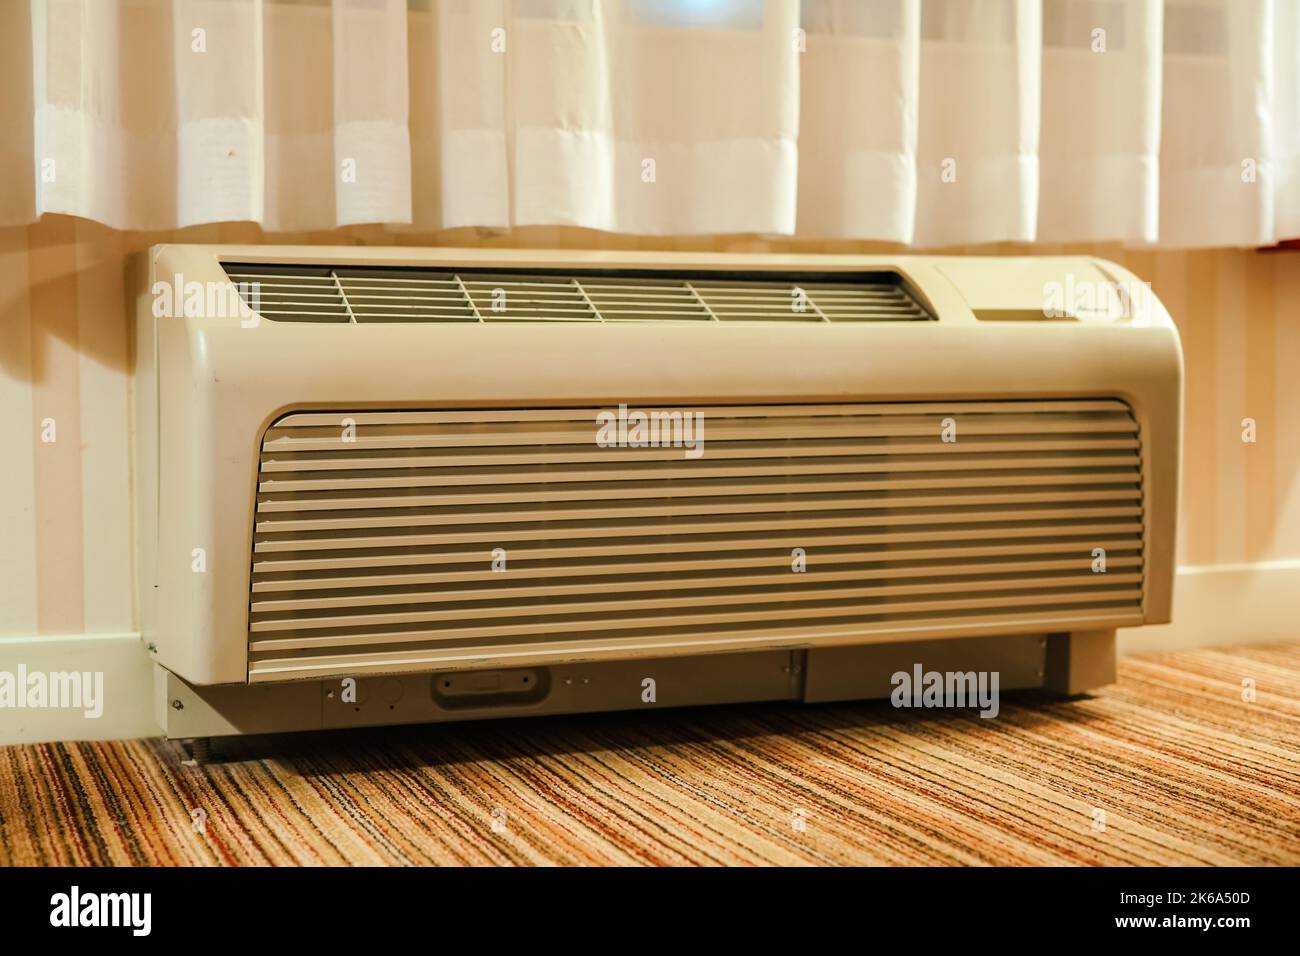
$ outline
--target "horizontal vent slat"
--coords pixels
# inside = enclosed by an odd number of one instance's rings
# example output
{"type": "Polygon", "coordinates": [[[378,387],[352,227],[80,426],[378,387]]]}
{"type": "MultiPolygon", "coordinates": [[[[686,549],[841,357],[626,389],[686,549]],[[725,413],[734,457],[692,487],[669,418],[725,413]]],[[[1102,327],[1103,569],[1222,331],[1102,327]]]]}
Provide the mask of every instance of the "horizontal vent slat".
{"type": "MultiPolygon", "coordinates": [[[[894,531],[870,534],[828,534],[823,530],[806,531],[796,536],[787,533],[747,538],[721,536],[686,540],[674,539],[662,542],[647,538],[626,539],[615,543],[588,544],[580,542],[548,547],[535,547],[523,542],[509,550],[519,561],[641,557],[667,554],[729,553],[781,548],[788,555],[792,548],[874,545],[884,561],[903,545],[938,542],[955,547],[969,547],[964,541],[988,542],[988,529],[945,529],[938,531],[894,531]]],[[[326,557],[316,556],[310,551],[297,558],[257,557],[255,571],[275,572],[447,564],[491,560],[490,548],[456,549],[448,546],[458,542],[440,542],[441,550],[428,551],[423,543],[405,549],[386,546],[376,549],[327,549],[326,557]]],[[[990,553],[1000,554],[1044,548],[1076,549],[1080,543],[1111,549],[1133,544],[1131,539],[1111,539],[1110,534],[1138,535],[1142,527],[1138,521],[1068,527],[1041,527],[1031,525],[999,531],[998,540],[1009,543],[987,546],[990,553]]],[[[926,555],[942,548],[926,549],[926,555]]]]}
{"type": "MultiPolygon", "coordinates": [[[[625,583],[605,584],[591,579],[609,576],[657,574],[682,574],[699,571],[780,568],[781,574],[767,576],[765,580],[781,584],[790,573],[788,556],[753,558],[736,557],[703,561],[672,561],[613,564],[609,566],[574,566],[512,567],[510,581],[544,580],[554,593],[628,589],[625,583]]],[[[256,580],[253,585],[253,612],[273,609],[257,595],[311,594],[324,591],[347,591],[350,596],[370,594],[367,599],[373,602],[398,589],[434,584],[490,584],[499,589],[498,573],[486,569],[486,560],[480,569],[459,571],[358,574],[324,577],[294,577],[256,580]]],[[[947,565],[931,562],[924,565],[924,576],[964,576],[977,573],[1073,570],[1088,566],[1088,562],[1075,558],[1063,559],[947,565]]],[[[817,554],[815,580],[864,580],[876,578],[906,578],[908,569],[891,564],[875,568],[862,568],[863,554],[844,556],[817,554]],[[852,564],[852,571],[834,570],[852,564]]],[[[683,586],[717,586],[720,581],[741,584],[748,578],[683,578],[683,586]]],[[[1107,559],[1109,569],[1140,566],[1139,556],[1113,555],[1107,559]]],[[[639,588],[670,589],[676,578],[642,583],[639,588]]],[[[493,595],[506,594],[506,590],[492,590],[493,595]]]]}
{"type": "MultiPolygon", "coordinates": [[[[623,501],[638,499],[772,496],[792,493],[842,494],[848,492],[885,492],[989,489],[993,487],[1057,487],[1057,493],[1045,492],[1042,500],[1111,500],[1137,497],[1135,472],[1115,474],[1094,472],[1050,475],[957,476],[854,480],[827,480],[802,475],[800,481],[763,482],[719,481],[701,483],[684,480],[664,483],[626,485],[608,480],[601,482],[586,480],[577,483],[551,482],[545,490],[528,487],[478,493],[460,490],[431,494],[412,494],[413,485],[389,494],[347,494],[341,489],[328,489],[331,496],[282,493],[273,488],[259,498],[259,511],[266,514],[404,508],[441,508],[518,502],[524,504],[585,501],[623,501]],[[1087,490],[1087,486],[1126,486],[1132,490],[1087,490]],[[1088,484],[1080,490],[1081,480],[1088,484]]],[[[900,495],[890,500],[906,501],[910,498],[900,495]]],[[[1018,500],[1037,500],[1027,495],[1018,500]]]]}
{"type": "MultiPolygon", "coordinates": [[[[820,518],[809,516],[796,519],[740,520],[610,527],[589,525],[561,528],[489,528],[463,532],[407,533],[399,529],[390,535],[357,535],[345,537],[299,537],[279,539],[256,538],[254,552],[307,551],[480,543],[495,547],[530,541],[580,541],[603,538],[620,540],[619,547],[638,538],[675,537],[683,549],[693,542],[681,540],[682,536],[739,533],[802,532],[811,534],[823,529],[902,528],[975,523],[970,515],[881,515],[871,519],[820,518]]],[[[1062,533],[1059,527],[1043,527],[1036,522],[1048,519],[1140,518],[1140,507],[1089,509],[1060,509],[1031,516],[1017,527],[999,518],[988,518],[979,530],[951,529],[916,533],[912,540],[953,540],[994,536],[1033,535],[1053,536],[1062,533]]],[[[1127,526],[1140,529],[1136,521],[1127,526]]]]}
{"type": "MultiPolygon", "coordinates": [[[[433,448],[520,446],[576,446],[589,448],[595,444],[600,428],[594,418],[588,428],[559,430],[550,423],[521,423],[505,432],[488,432],[476,427],[393,426],[402,429],[401,433],[372,434],[359,426],[355,433],[345,437],[341,421],[332,426],[317,429],[314,437],[270,431],[263,448],[272,453],[302,451],[345,451],[356,449],[433,448]]],[[[918,416],[909,420],[867,421],[861,419],[806,421],[793,424],[738,420],[727,422],[706,418],[703,431],[680,429],[673,433],[687,440],[701,434],[706,443],[780,441],[811,439],[850,439],[927,437],[933,439],[940,452],[961,442],[939,443],[943,419],[918,416]]],[[[1062,417],[1036,422],[1023,417],[975,416],[959,421],[958,439],[973,436],[1108,433],[1131,432],[1131,425],[1118,417],[1062,417]]]]}
{"type": "MultiPolygon", "coordinates": [[[[571,446],[562,451],[543,447],[502,453],[487,451],[451,454],[432,449],[417,455],[387,455],[356,454],[348,458],[318,457],[316,453],[265,453],[262,474],[304,470],[370,470],[400,467],[430,467],[433,461],[446,468],[469,466],[489,467],[595,463],[683,461],[681,448],[607,449],[582,450],[571,446]]],[[[1023,442],[982,441],[977,436],[960,445],[952,445],[942,454],[961,468],[963,456],[1008,452],[1030,454],[1059,451],[1107,451],[1136,449],[1139,443],[1133,438],[1109,438],[1090,441],[1039,441],[1027,452],[1023,442]]],[[[837,457],[881,457],[885,443],[808,443],[800,446],[789,446],[784,456],[790,459],[837,457]]],[[[709,460],[760,461],[776,459],[773,445],[735,444],[708,448],[709,460]]],[[[934,442],[889,442],[888,455],[934,455],[934,442]]]]}
{"type": "MultiPolygon", "coordinates": [[[[551,578],[541,585],[499,585],[484,574],[482,588],[450,588],[434,591],[368,593],[307,597],[255,599],[252,604],[253,615],[272,615],[292,611],[310,611],[343,608],[368,608],[415,604],[443,604],[568,595],[715,590],[721,588],[766,588],[772,593],[797,594],[800,589],[817,590],[813,585],[831,582],[867,580],[886,577],[902,583],[919,576],[929,583],[888,585],[865,593],[886,594],[934,593],[958,586],[957,581],[932,581],[943,569],[924,569],[911,574],[897,569],[833,571],[819,563],[816,575],[792,574],[788,567],[781,573],[699,577],[681,577],[656,580],[598,582],[581,575],[551,578]]],[[[1106,575],[1088,572],[1088,561],[1058,562],[1055,569],[1078,572],[1082,567],[1084,574],[1040,575],[1052,566],[1022,564],[996,570],[1004,576],[988,578],[989,569],[959,568],[945,570],[949,578],[973,578],[959,584],[974,590],[1038,589],[1067,583],[1081,588],[1104,587],[1140,581],[1140,575],[1116,574],[1116,570],[1138,566],[1140,559],[1134,557],[1110,559],[1106,575]],[[1023,572],[1021,577],[1005,577],[1007,571],[1023,572]]],[[[395,588],[389,581],[370,586],[395,588]]],[[[738,592],[736,596],[748,600],[749,596],[738,592]]]]}
{"type": "MultiPolygon", "coordinates": [[[[487,570],[493,556],[488,549],[468,551],[413,552],[288,560],[258,559],[253,584],[253,593],[301,588],[362,586],[384,579],[395,585],[495,578],[498,572],[487,570]],[[417,569],[465,565],[473,569],[429,571],[417,569]],[[410,569],[394,573],[382,569],[410,569]]],[[[622,545],[591,548],[512,548],[511,579],[584,574],[594,576],[643,572],[653,573],[750,567],[789,566],[793,541],[771,540],[739,544],[737,551],[711,543],[696,544],[716,557],[679,557],[679,552],[691,554],[691,550],[670,545],[647,551],[622,545]]],[[[934,569],[996,561],[1012,556],[1025,558],[1024,564],[1036,566],[1073,566],[1077,557],[1056,563],[1043,555],[1079,554],[1097,547],[1118,554],[1133,541],[1097,534],[1056,541],[1011,539],[1001,544],[948,543],[939,547],[902,547],[877,535],[839,535],[811,540],[802,536],[803,545],[812,545],[817,567],[855,562],[888,564],[925,560],[934,569]]]]}
{"type": "MultiPolygon", "coordinates": [[[[818,617],[857,616],[877,617],[899,613],[922,613],[1061,604],[1072,606],[1102,603],[1120,605],[1140,601],[1141,591],[1136,587],[1096,593],[1016,594],[929,601],[899,601],[831,606],[811,604],[801,607],[787,601],[792,606],[758,610],[753,609],[676,613],[669,610],[655,616],[601,616],[596,620],[569,618],[531,622],[510,620],[506,623],[477,626],[445,626],[435,630],[401,631],[377,631],[372,633],[279,637],[254,637],[249,646],[254,651],[423,641],[450,642],[468,638],[609,632],[621,630],[779,620],[814,620],[818,617]]],[[[428,612],[418,615],[373,615],[375,626],[463,620],[441,612],[428,612]]],[[[292,628],[254,627],[254,633],[276,634],[292,628]]],[[[349,626],[359,627],[363,622],[355,622],[349,626]]]]}
{"type": "MultiPolygon", "coordinates": [[[[523,525],[546,521],[558,532],[586,533],[588,522],[593,535],[614,533],[603,521],[669,517],[702,518],[778,513],[848,512],[845,499],[788,501],[624,506],[577,509],[511,510],[492,509],[469,513],[435,513],[314,519],[280,519],[269,515],[254,526],[258,534],[281,534],[321,531],[372,530],[467,525],[482,526],[523,525]]],[[[874,518],[866,511],[880,511],[879,523],[921,522],[969,519],[982,507],[1003,505],[996,517],[1006,521],[1035,520],[1048,515],[1012,505],[1071,501],[1082,507],[1051,512],[1063,517],[1132,515],[1140,512],[1137,506],[1086,509],[1088,503],[1138,501],[1139,490],[1076,492],[1059,496],[1051,493],[987,494],[967,496],[899,496],[894,506],[875,499],[843,519],[861,521],[874,518]],[[900,508],[921,509],[915,514],[898,514],[900,508]]],[[[726,525],[716,521],[686,531],[722,530],[726,525]]],[[[825,520],[810,517],[804,524],[808,527],[828,526],[825,520]]]]}
{"type": "MultiPolygon", "coordinates": [[[[526,474],[514,469],[503,471],[425,468],[419,467],[353,470],[383,470],[390,473],[379,476],[327,474],[323,477],[302,477],[319,473],[309,465],[285,477],[270,477],[260,482],[259,491],[274,493],[454,486],[548,484],[576,482],[684,479],[753,478],[775,475],[788,478],[836,474],[1014,471],[1031,467],[1047,482],[1078,481],[1077,471],[1064,476],[1050,474],[1061,469],[1087,469],[1100,480],[1123,482],[1125,475],[1099,473],[1099,469],[1130,469],[1135,474],[1141,460],[1135,455],[987,459],[978,461],[936,460],[899,461],[882,456],[876,460],[818,461],[800,460],[784,463],[750,463],[730,466],[704,465],[645,467],[609,467],[559,470],[554,468],[526,474]]],[[[947,476],[947,481],[970,485],[976,478],[947,476]]],[[[1014,480],[1028,484],[1033,478],[1021,476],[1014,480]]]]}

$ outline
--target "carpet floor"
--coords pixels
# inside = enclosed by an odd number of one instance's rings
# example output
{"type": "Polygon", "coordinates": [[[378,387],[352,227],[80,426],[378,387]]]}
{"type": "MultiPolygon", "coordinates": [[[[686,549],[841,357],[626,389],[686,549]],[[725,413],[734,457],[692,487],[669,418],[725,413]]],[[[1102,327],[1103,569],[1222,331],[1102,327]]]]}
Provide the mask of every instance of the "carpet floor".
{"type": "Polygon", "coordinates": [[[255,738],[223,744],[224,763],[186,767],[180,745],[159,740],[0,747],[0,865],[175,864],[1071,864],[1128,865],[1300,864],[1300,644],[1173,653],[1122,661],[1119,683],[1088,697],[1063,702],[1038,693],[1005,694],[996,720],[965,713],[893,710],[887,702],[813,706],[761,705],[255,738]],[[1243,702],[1243,680],[1250,678],[1258,696],[1243,702]]]}

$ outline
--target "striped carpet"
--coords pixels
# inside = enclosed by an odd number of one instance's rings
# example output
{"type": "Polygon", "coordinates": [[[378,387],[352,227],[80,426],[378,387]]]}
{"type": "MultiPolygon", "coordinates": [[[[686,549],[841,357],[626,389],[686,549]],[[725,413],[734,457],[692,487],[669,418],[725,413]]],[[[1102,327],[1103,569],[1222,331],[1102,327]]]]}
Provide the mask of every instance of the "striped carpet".
{"type": "Polygon", "coordinates": [[[1123,661],[1120,683],[1088,698],[1060,702],[1036,693],[1005,696],[1000,717],[894,710],[885,702],[813,707],[770,705],[322,734],[242,741],[226,746],[227,762],[202,768],[182,765],[180,746],[158,740],[0,747],[0,864],[1300,864],[1300,644],[1169,654],[1123,661]],[[1242,702],[1244,678],[1255,680],[1257,700],[1242,702]],[[192,810],[202,810],[202,833],[192,821],[192,810]]]}

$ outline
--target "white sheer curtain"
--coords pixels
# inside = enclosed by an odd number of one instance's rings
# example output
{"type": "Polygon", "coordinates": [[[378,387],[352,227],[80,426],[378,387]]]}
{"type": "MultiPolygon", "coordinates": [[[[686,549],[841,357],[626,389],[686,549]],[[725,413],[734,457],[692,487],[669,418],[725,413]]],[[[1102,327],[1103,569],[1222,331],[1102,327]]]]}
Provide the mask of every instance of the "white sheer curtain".
{"type": "Polygon", "coordinates": [[[696,3],[637,0],[619,2],[454,0],[439,5],[438,48],[443,170],[441,187],[444,222],[448,225],[568,224],[629,233],[793,232],[795,227],[800,62],[792,39],[800,18],[798,2],[773,0],[696,3]],[[691,20],[710,9],[724,23],[691,20]]]}
{"type": "Polygon", "coordinates": [[[124,229],[165,229],[218,221],[255,221],[272,230],[314,230],[361,222],[416,229],[557,224],[641,234],[753,233],[893,241],[927,247],[1002,241],[1116,241],[1181,247],[1268,244],[1300,233],[1300,0],[5,0],[0,15],[0,224],[26,223],[45,213],[68,213],[124,229]]]}

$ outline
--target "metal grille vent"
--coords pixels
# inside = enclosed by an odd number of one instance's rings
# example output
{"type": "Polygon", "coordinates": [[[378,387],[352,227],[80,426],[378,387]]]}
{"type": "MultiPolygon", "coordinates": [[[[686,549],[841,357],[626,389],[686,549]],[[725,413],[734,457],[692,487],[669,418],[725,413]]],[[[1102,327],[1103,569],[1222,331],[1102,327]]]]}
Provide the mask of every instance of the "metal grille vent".
{"type": "Polygon", "coordinates": [[[878,273],[850,277],[803,276],[616,273],[585,274],[538,271],[486,272],[425,269],[370,269],[222,263],[252,310],[273,321],[347,323],[548,321],[555,322],[736,321],[865,322],[930,320],[930,316],[895,273],[878,273]]]}
{"type": "Polygon", "coordinates": [[[957,635],[978,627],[1003,633],[1125,626],[1141,622],[1143,508],[1138,429],[1125,403],[1107,400],[729,406],[688,409],[705,414],[704,455],[691,460],[681,447],[601,447],[596,443],[596,408],[300,413],[287,414],[265,433],[261,453],[252,559],[249,679],[264,682],[329,675],[543,664],[559,661],[804,646],[896,635],[957,635]],[[956,419],[958,441],[940,441],[941,422],[956,419]],[[795,548],[806,552],[806,572],[791,571],[795,548]],[[1093,573],[1096,548],[1106,551],[1106,573],[1093,573]],[[507,560],[505,571],[493,571],[494,548],[507,560]],[[344,441],[343,418],[355,421],[355,435],[344,441]]]}

